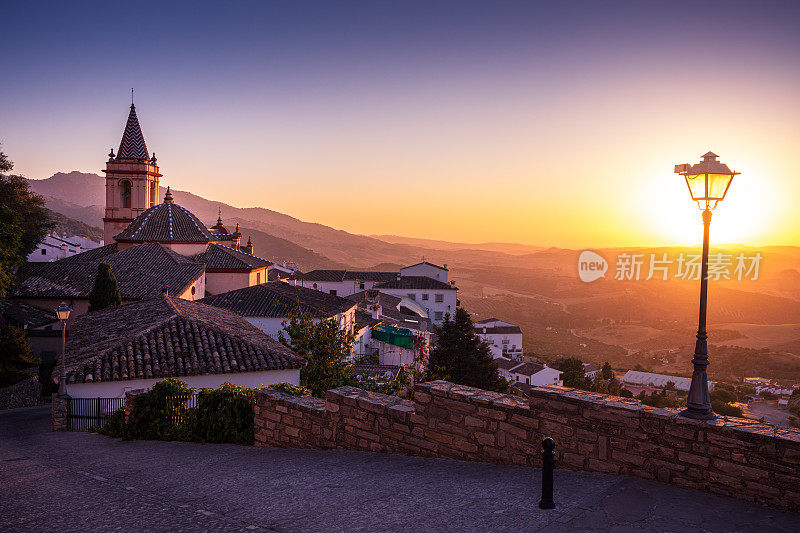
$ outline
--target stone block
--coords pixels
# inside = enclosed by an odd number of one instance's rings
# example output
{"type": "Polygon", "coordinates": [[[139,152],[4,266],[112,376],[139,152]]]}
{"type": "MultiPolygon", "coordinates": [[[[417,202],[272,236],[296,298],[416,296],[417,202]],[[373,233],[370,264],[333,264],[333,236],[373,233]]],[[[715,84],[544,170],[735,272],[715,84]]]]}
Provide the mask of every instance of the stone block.
{"type": "Polygon", "coordinates": [[[760,480],[766,478],[767,474],[764,470],[750,467],[738,463],[734,463],[724,460],[716,459],[711,462],[712,467],[722,473],[731,475],[735,477],[741,477],[750,480],[760,480]]]}
{"type": "Polygon", "coordinates": [[[685,452],[678,452],[678,460],[682,462],[689,463],[697,466],[704,467],[708,467],[710,463],[709,458],[702,456],[685,452]]]}
{"type": "Polygon", "coordinates": [[[588,458],[586,464],[588,470],[593,471],[604,473],[613,474],[617,474],[621,471],[619,465],[605,461],[597,460],[592,458],[588,458]]]}
{"type": "Polygon", "coordinates": [[[499,409],[495,409],[483,407],[478,407],[477,412],[477,417],[484,417],[497,420],[507,420],[508,414],[505,410],[499,409]]]}

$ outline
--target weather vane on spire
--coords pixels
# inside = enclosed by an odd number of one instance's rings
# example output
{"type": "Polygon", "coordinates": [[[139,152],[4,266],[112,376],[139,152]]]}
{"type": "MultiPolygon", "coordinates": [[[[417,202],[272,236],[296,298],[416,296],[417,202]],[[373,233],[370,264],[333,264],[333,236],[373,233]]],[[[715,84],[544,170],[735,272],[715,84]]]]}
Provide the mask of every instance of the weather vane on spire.
{"type": "Polygon", "coordinates": [[[134,88],[131,88],[131,104],[133,107],[134,103],[134,88]]]}

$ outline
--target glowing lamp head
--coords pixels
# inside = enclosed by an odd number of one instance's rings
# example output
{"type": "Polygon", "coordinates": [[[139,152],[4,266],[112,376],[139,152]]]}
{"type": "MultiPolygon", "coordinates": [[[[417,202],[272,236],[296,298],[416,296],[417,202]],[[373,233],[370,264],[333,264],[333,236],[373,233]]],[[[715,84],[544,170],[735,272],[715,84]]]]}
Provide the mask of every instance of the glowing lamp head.
{"type": "Polygon", "coordinates": [[[69,317],[71,309],[65,302],[62,302],[56,310],[57,317],[61,322],[66,321],[69,317]]]}
{"type": "Polygon", "coordinates": [[[730,170],[726,164],[717,161],[717,155],[710,151],[703,155],[703,159],[700,163],[693,165],[686,164],[676,165],[674,172],[684,177],[692,198],[702,208],[701,202],[705,202],[705,208],[714,209],[719,201],[723,200],[731,184],[733,177],[739,173],[730,170]]]}

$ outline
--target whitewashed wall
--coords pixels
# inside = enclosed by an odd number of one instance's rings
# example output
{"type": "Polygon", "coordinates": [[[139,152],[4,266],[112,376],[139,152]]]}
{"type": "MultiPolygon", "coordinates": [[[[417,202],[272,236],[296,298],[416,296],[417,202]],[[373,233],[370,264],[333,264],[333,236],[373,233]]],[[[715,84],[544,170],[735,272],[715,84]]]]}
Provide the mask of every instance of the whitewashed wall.
{"type": "MultiPolygon", "coordinates": [[[[280,370],[253,372],[218,374],[210,374],[194,376],[184,376],[178,378],[193,389],[208,388],[218,388],[227,381],[233,384],[253,388],[258,388],[276,383],[287,382],[299,386],[300,369],[280,370]]],[[[139,379],[133,380],[92,383],[71,384],[66,387],[69,395],[75,398],[119,398],[124,397],[125,392],[140,389],[148,389],[163,379],[139,379]]]]}

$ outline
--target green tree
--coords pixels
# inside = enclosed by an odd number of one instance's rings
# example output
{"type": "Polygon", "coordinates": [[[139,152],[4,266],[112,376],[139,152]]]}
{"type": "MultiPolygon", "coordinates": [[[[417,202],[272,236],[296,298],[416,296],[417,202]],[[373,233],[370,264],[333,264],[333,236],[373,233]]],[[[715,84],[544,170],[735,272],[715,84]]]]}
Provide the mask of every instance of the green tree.
{"type": "Polygon", "coordinates": [[[29,375],[25,370],[39,365],[40,361],[33,356],[28,339],[24,331],[5,323],[0,330],[0,386],[6,386],[17,382],[29,375]]]}
{"type": "Polygon", "coordinates": [[[609,362],[605,362],[602,367],[601,374],[602,375],[602,379],[607,380],[609,380],[615,377],[614,374],[613,370],[609,362]]]}
{"type": "Polygon", "coordinates": [[[15,214],[12,209],[4,205],[0,205],[0,296],[5,295],[10,289],[14,281],[14,270],[16,265],[20,263],[20,252],[21,248],[20,229],[18,223],[18,218],[15,214]]]}
{"type": "Polygon", "coordinates": [[[355,384],[352,366],[347,360],[351,352],[353,340],[352,334],[341,329],[335,320],[321,320],[315,321],[311,314],[295,310],[289,313],[289,320],[283,323],[284,330],[279,333],[279,341],[291,349],[298,355],[306,359],[307,365],[300,370],[301,383],[310,390],[314,396],[324,397],[325,391],[342,386],[355,384]]]}
{"type": "MultiPolygon", "coordinates": [[[[27,181],[21,176],[0,174],[0,296],[8,292],[13,281],[13,274],[16,269],[44,238],[54,225],[50,218],[43,198],[31,192],[27,181]]],[[[4,153],[0,151],[0,172],[7,172],[13,169],[13,164],[4,153]]]]}
{"type": "Polygon", "coordinates": [[[9,160],[7,156],[0,150],[0,172],[7,172],[13,169],[13,162],[9,160]]]}
{"type": "Polygon", "coordinates": [[[91,312],[115,306],[121,305],[121,297],[116,279],[112,272],[109,264],[105,263],[100,263],[94,285],[88,296],[89,300],[89,311],[91,312]]]}
{"type": "Polygon", "coordinates": [[[441,379],[468,386],[500,392],[509,392],[509,383],[499,375],[498,367],[491,354],[489,345],[477,336],[469,313],[461,307],[457,307],[455,317],[447,315],[441,326],[435,328],[436,340],[430,354],[426,376],[427,380],[441,379]]]}
{"type": "Polygon", "coordinates": [[[567,358],[557,363],[556,368],[562,372],[562,378],[564,386],[584,390],[593,390],[593,384],[590,378],[586,378],[583,362],[576,358],[567,358]]]}

